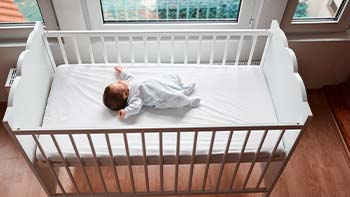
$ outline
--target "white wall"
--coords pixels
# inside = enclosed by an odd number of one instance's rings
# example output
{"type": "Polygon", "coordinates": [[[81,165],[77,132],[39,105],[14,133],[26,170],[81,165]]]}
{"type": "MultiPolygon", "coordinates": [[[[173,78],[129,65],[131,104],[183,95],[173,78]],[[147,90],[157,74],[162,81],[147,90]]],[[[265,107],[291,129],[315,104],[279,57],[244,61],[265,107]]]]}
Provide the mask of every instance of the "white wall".
{"type": "Polygon", "coordinates": [[[292,41],[294,42],[289,42],[289,47],[293,49],[296,55],[298,62],[299,68],[299,72],[304,81],[307,88],[320,88],[325,85],[329,85],[338,84],[345,81],[349,78],[350,74],[350,41],[324,41],[296,42],[292,41]]]}
{"type": "MultiPolygon", "coordinates": [[[[0,102],[4,102],[7,101],[7,93],[4,87],[7,77],[8,73],[10,68],[15,68],[17,63],[17,59],[19,55],[24,49],[25,48],[24,46],[20,47],[1,47],[0,45],[0,102]]],[[[0,44],[1,46],[1,42],[0,40],[0,44]]]]}

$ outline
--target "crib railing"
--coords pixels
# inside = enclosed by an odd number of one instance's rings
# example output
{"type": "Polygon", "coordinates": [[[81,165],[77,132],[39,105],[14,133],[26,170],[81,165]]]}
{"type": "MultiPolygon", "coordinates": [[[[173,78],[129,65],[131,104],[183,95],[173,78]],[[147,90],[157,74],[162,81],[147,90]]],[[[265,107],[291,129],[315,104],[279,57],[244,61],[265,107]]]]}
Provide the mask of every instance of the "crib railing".
{"type": "Polygon", "coordinates": [[[282,124],[278,124],[271,126],[221,126],[217,127],[151,128],[105,129],[47,129],[43,128],[27,129],[19,129],[12,134],[21,139],[30,138],[37,146],[37,157],[38,161],[34,160],[32,166],[38,166],[37,171],[46,176],[39,175],[43,182],[48,193],[52,196],[91,195],[141,195],[172,195],[205,194],[248,193],[269,193],[289,159],[302,133],[303,125],[293,124],[288,125],[282,124]],[[108,150],[108,155],[104,159],[98,156],[93,139],[95,134],[103,134],[108,150]],[[145,136],[149,134],[158,134],[159,155],[147,155],[147,140],[145,136]],[[193,141],[190,155],[181,155],[180,150],[183,140],[180,135],[193,132],[193,141]],[[210,133],[210,141],[207,154],[197,155],[196,151],[200,136],[204,133],[210,133]],[[74,150],[75,160],[66,157],[62,146],[56,139],[61,136],[67,136],[74,150]],[[79,144],[74,137],[76,135],[84,135],[88,140],[88,144],[91,151],[90,161],[86,160],[87,156],[79,151],[79,144]],[[113,152],[113,143],[111,139],[111,134],[121,134],[125,153],[122,157],[113,152]],[[259,140],[257,149],[252,153],[253,157],[249,158],[245,155],[248,151],[246,147],[254,131],[262,134],[259,140]],[[130,152],[130,145],[136,145],[127,136],[131,134],[138,134],[141,140],[142,154],[137,157],[130,152]],[[165,136],[170,133],[175,134],[175,155],[164,155],[166,145],[164,144],[165,136]],[[54,156],[50,156],[40,140],[44,136],[49,136],[58,154],[59,159],[55,161],[54,156]],[[235,132],[245,132],[241,149],[233,153],[230,149],[235,132]],[[287,140],[294,140],[293,146],[285,149],[283,153],[277,153],[278,147],[282,145],[287,132],[296,134],[296,138],[287,140]],[[266,141],[272,142],[266,137],[274,133],[278,135],[271,149],[263,154],[262,150],[266,141]],[[213,146],[217,143],[216,138],[224,132],[228,134],[224,144],[219,151],[213,146]],[[118,174],[117,166],[127,166],[128,182],[118,174]],[[204,169],[202,179],[198,182],[198,175],[194,178],[194,168],[199,165],[204,169]],[[165,174],[169,175],[169,169],[164,169],[168,166],[173,166],[174,175],[171,187],[169,185],[170,178],[164,178],[165,174]],[[151,189],[150,184],[158,175],[159,188],[151,189]],[[135,183],[143,179],[145,184],[145,189],[139,189],[135,183]],[[93,178],[88,175],[87,168],[93,168],[96,174],[93,178]],[[138,166],[142,168],[143,173],[138,172],[136,178],[133,169],[138,166]],[[188,174],[180,173],[180,165],[188,168],[188,174]],[[159,171],[155,174],[154,170],[150,174],[150,166],[159,166],[159,171]],[[74,171],[79,168],[82,174],[76,178],[74,171]],[[100,183],[97,187],[101,189],[96,192],[96,178],[100,183]],[[106,168],[111,177],[106,179],[106,168]],[[214,167],[215,174],[210,173],[210,168],[214,167]],[[261,165],[260,172],[256,166],[257,162],[261,165]],[[130,184],[131,190],[126,188],[125,184],[130,184]],[[182,180],[187,177],[187,184],[182,180]],[[62,179],[62,173],[67,175],[62,179]],[[59,171],[64,168],[65,172],[59,171]],[[216,154],[212,151],[216,149],[216,154]],[[86,188],[82,188],[82,183],[86,188]]]}
{"type": "Polygon", "coordinates": [[[270,30],[231,30],[171,30],[167,31],[161,30],[131,31],[46,31],[43,35],[45,42],[50,54],[50,58],[54,65],[61,62],[65,64],[80,63],[90,63],[88,64],[102,63],[107,64],[112,63],[116,63],[120,64],[125,63],[142,63],[146,64],[151,63],[161,64],[162,63],[199,64],[203,63],[208,64],[237,65],[242,61],[248,66],[252,65],[252,61],[256,61],[263,62],[265,54],[264,48],[268,47],[270,36],[270,30]],[[60,55],[54,57],[48,43],[48,39],[57,41],[60,55]]]}

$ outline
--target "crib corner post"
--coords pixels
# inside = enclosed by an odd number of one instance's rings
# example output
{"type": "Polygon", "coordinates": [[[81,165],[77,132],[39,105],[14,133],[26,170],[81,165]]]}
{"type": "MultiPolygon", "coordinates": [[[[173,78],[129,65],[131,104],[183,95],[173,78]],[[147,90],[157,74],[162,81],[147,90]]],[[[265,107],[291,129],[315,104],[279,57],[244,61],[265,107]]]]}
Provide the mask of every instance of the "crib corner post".
{"type": "Polygon", "coordinates": [[[6,130],[14,143],[15,147],[16,145],[18,149],[29,166],[29,167],[47,195],[47,196],[51,197],[50,196],[55,193],[56,190],[54,190],[54,192],[52,192],[53,190],[48,189],[47,184],[46,186],[46,181],[39,173],[39,169],[35,164],[35,160],[33,161],[31,160],[24,149],[14,133],[15,132],[10,125],[10,124],[7,119],[9,115],[10,114],[5,113],[5,116],[2,123],[3,123],[3,125],[6,130]]]}
{"type": "MultiPolygon", "coordinates": [[[[34,166],[34,167],[36,171],[40,177],[40,178],[45,186],[47,191],[51,194],[47,196],[53,195],[55,194],[57,189],[57,185],[56,181],[53,176],[48,167],[42,166],[37,165],[35,161],[34,166]]],[[[54,169],[54,173],[59,174],[59,168],[57,167],[58,168],[54,169]]]]}
{"type": "MultiPolygon", "coordinates": [[[[274,184],[274,181],[278,179],[279,173],[283,165],[284,161],[275,161],[277,162],[272,161],[269,165],[265,175],[263,178],[266,189],[267,187],[268,193],[268,194],[272,192],[274,184]]],[[[261,169],[265,169],[265,168],[267,164],[265,163],[260,163],[261,169]]]]}

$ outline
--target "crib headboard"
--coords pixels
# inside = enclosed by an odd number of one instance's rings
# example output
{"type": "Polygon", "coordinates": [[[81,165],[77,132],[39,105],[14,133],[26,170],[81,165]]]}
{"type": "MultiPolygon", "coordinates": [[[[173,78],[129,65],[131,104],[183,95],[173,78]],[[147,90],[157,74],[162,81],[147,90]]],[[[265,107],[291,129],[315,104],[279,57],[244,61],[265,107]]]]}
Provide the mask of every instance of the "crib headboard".
{"type": "MultiPolygon", "coordinates": [[[[45,47],[44,41],[42,38],[43,28],[41,23],[36,23],[34,29],[29,36],[27,41],[26,48],[19,56],[17,64],[17,75],[11,87],[8,99],[8,106],[3,121],[6,127],[10,127],[14,132],[17,128],[28,127],[36,127],[41,126],[43,116],[46,105],[47,98],[49,93],[53,76],[53,71],[49,56],[45,47]]],[[[24,149],[27,153],[33,151],[34,143],[22,143],[25,144],[24,149]]],[[[25,136],[21,140],[27,140],[25,136]]]]}

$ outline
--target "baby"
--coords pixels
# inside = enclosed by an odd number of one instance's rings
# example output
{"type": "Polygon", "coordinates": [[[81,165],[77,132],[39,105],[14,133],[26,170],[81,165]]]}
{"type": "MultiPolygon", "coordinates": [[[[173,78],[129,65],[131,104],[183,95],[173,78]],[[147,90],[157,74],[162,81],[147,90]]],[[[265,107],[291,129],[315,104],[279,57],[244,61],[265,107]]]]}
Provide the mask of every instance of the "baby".
{"type": "Polygon", "coordinates": [[[105,106],[112,110],[118,110],[118,113],[121,118],[127,118],[140,112],[142,106],[160,109],[174,108],[191,107],[197,107],[200,102],[200,98],[190,98],[189,96],[194,90],[195,84],[184,85],[177,75],[169,75],[163,76],[158,79],[149,79],[141,82],[137,82],[132,75],[124,71],[122,67],[115,67],[116,72],[120,76],[121,80],[110,84],[104,89],[103,100],[105,106]]]}

